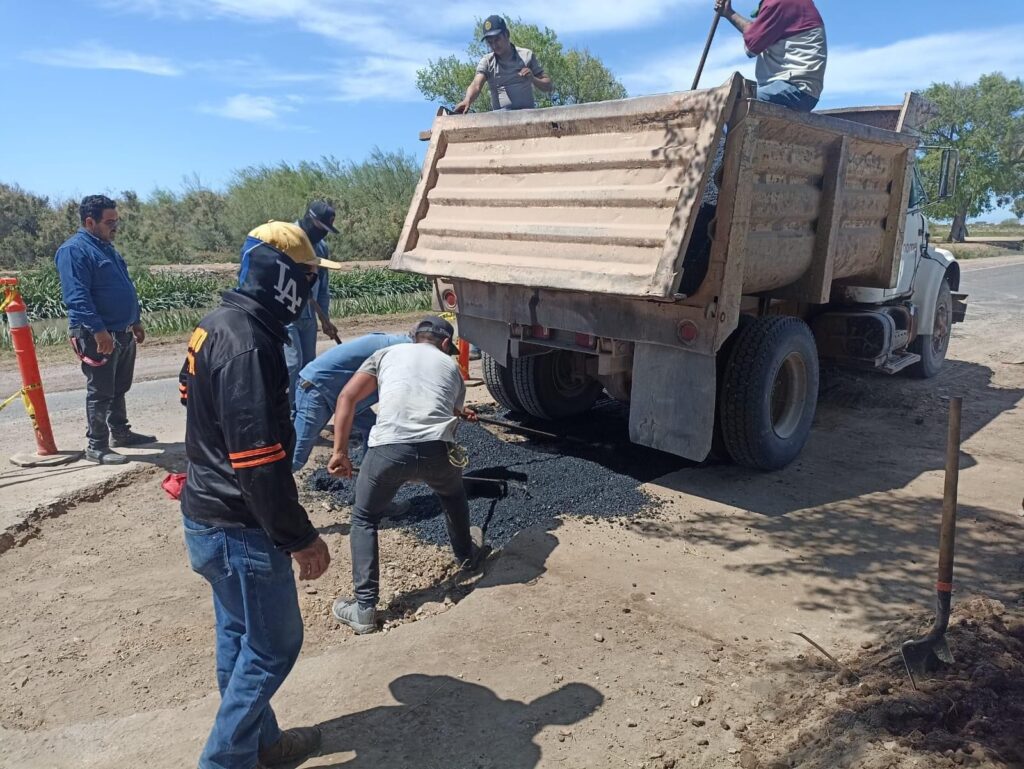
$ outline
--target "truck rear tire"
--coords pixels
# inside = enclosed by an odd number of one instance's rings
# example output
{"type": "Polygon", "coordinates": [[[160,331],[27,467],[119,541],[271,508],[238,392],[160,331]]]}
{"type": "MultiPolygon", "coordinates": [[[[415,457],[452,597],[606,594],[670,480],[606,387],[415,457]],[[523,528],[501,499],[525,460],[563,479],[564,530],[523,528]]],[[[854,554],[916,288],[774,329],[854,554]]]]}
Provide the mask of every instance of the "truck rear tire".
{"type": "Polygon", "coordinates": [[[574,365],[574,356],[581,354],[560,350],[553,350],[552,352],[511,360],[509,369],[512,376],[515,395],[525,412],[540,419],[555,420],[577,415],[590,409],[601,394],[602,388],[599,382],[579,373],[579,367],[574,365]]]}
{"type": "Polygon", "coordinates": [[[936,376],[944,364],[951,336],[953,307],[951,291],[948,276],[943,278],[937,294],[932,335],[920,336],[909,346],[910,351],[921,355],[921,360],[907,369],[911,376],[924,379],[936,376]]]}
{"type": "Polygon", "coordinates": [[[484,352],[481,356],[484,382],[491,395],[500,406],[511,412],[524,412],[523,406],[515,394],[512,374],[508,368],[500,364],[491,356],[484,352]]]}
{"type": "Polygon", "coordinates": [[[720,413],[722,436],[728,455],[738,464],[759,470],[775,470],[783,468],[799,455],[808,437],[815,412],[818,392],[819,364],[813,334],[805,322],[795,317],[771,316],[756,319],[739,329],[726,363],[720,394],[720,413]]]}

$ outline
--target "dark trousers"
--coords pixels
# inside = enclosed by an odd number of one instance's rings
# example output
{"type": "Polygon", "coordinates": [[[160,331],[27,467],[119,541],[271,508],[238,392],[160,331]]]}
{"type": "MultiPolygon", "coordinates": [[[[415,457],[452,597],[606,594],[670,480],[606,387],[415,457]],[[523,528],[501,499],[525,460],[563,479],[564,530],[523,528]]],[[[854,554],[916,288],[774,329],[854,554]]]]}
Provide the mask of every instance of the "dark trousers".
{"type": "MultiPolygon", "coordinates": [[[[86,378],[86,409],[88,448],[99,450],[109,448],[109,434],[124,434],[130,430],[127,414],[125,396],[132,386],[136,355],[136,344],[133,334],[129,332],[112,332],[115,342],[114,350],[103,366],[93,366],[83,361],[82,370],[86,378]]],[[[86,329],[74,328],[71,335],[77,339],[85,356],[95,361],[102,359],[96,348],[95,337],[86,329]]]]}
{"type": "Polygon", "coordinates": [[[460,563],[472,557],[472,544],[469,529],[468,501],[462,479],[462,470],[449,462],[447,444],[439,441],[417,444],[393,444],[370,448],[361,464],[356,486],[356,498],[351,521],[350,540],[355,597],[362,607],[375,606],[379,596],[379,573],[378,528],[386,509],[403,483],[416,481],[426,483],[439,497],[443,508],[449,537],[456,560],[460,563]]]}

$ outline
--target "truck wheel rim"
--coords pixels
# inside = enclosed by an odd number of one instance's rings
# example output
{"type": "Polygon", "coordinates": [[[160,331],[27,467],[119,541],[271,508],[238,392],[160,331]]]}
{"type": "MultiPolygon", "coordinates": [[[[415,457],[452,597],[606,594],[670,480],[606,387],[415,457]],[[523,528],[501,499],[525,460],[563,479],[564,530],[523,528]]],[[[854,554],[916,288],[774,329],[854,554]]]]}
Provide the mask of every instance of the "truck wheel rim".
{"type": "Polygon", "coordinates": [[[797,431],[802,418],[807,394],[807,370],[802,356],[796,352],[792,352],[783,361],[776,375],[771,394],[771,414],[773,431],[779,438],[784,440],[793,436],[797,431]]]}
{"type": "Polygon", "coordinates": [[[585,391],[588,383],[586,379],[578,376],[574,369],[571,356],[554,353],[555,358],[552,370],[552,375],[557,392],[564,397],[574,397],[585,391]]]}
{"type": "Polygon", "coordinates": [[[931,339],[932,352],[937,357],[942,356],[948,343],[949,333],[949,327],[947,306],[944,302],[940,302],[936,309],[932,336],[931,339]]]}

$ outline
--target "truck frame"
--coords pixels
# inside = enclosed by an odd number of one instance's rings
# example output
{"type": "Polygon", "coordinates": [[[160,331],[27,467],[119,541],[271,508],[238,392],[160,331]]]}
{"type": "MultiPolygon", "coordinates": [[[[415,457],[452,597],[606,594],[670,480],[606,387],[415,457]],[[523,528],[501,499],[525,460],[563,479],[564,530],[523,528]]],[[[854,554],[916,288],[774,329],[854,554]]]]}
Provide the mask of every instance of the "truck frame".
{"type": "MultiPolygon", "coordinates": [[[[885,372],[934,376],[943,364],[953,323],[964,319],[966,307],[957,260],[928,241],[924,193],[914,164],[920,141],[914,130],[928,115],[928,104],[912,93],[900,106],[802,114],[751,99],[753,86],[736,73],[719,88],[539,110],[436,117],[423,171],[390,267],[434,278],[437,305],[457,315],[459,334],[482,349],[486,384],[501,406],[550,421],[585,412],[603,393],[628,402],[631,441],[702,462],[716,445],[742,466],[769,470],[783,467],[797,457],[808,437],[816,406],[820,360],[885,372]]],[[[956,162],[944,164],[953,180],[956,162]]]]}

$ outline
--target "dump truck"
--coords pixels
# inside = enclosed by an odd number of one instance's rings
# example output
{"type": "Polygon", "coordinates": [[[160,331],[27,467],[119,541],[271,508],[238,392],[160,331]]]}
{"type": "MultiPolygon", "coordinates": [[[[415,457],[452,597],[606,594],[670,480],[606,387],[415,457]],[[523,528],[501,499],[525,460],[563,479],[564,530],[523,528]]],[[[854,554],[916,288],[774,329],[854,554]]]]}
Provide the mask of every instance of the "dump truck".
{"type": "MultiPolygon", "coordinates": [[[[456,314],[459,334],[482,349],[485,384],[500,406],[545,421],[583,414],[605,395],[629,403],[630,441],[701,462],[716,448],[740,465],[766,470],[781,469],[801,453],[816,410],[820,362],[931,378],[943,367],[953,323],[964,320],[966,309],[959,266],[951,254],[930,244],[925,213],[927,198],[916,163],[929,104],[912,93],[900,105],[803,114],[753,99],[753,84],[736,74],[717,88],[545,109],[438,116],[431,129],[423,170],[390,267],[433,278],[438,306],[456,314]]],[[[943,149],[941,193],[947,195],[956,175],[956,156],[943,149]]]]}

